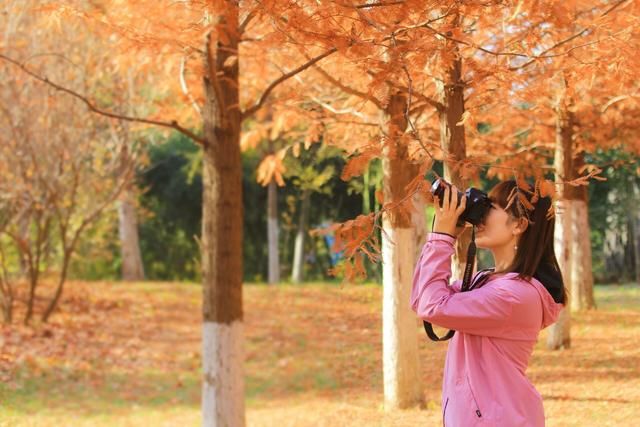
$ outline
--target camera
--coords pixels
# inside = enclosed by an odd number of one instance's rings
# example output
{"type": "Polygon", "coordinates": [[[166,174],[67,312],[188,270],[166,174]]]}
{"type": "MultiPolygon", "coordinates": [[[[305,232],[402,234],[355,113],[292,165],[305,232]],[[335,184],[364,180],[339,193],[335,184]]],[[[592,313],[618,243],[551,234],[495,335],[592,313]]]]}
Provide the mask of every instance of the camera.
{"type": "MultiPolygon", "coordinates": [[[[463,196],[467,196],[466,206],[465,210],[460,216],[456,225],[459,227],[463,226],[466,221],[476,226],[483,222],[491,207],[491,202],[487,193],[472,187],[467,189],[463,193],[458,190],[458,204],[460,204],[463,196]]],[[[440,178],[436,178],[432,183],[430,191],[433,195],[439,197],[439,205],[441,208],[444,200],[444,192],[446,187],[451,187],[451,184],[440,178]]]]}

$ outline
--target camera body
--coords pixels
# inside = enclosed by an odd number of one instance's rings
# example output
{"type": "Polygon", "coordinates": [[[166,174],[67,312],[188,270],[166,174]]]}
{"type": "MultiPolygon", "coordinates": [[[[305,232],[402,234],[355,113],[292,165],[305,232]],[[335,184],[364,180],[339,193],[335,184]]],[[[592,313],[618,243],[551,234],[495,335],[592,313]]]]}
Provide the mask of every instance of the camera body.
{"type": "MultiPolygon", "coordinates": [[[[464,211],[460,216],[456,225],[459,227],[463,226],[466,221],[476,226],[483,222],[491,207],[491,202],[487,193],[475,188],[470,187],[463,193],[458,190],[458,204],[461,202],[463,195],[467,197],[466,207],[464,211]]],[[[439,205],[441,208],[444,200],[444,192],[446,187],[450,187],[452,185],[440,178],[436,178],[433,182],[430,190],[433,195],[439,197],[439,205]]]]}

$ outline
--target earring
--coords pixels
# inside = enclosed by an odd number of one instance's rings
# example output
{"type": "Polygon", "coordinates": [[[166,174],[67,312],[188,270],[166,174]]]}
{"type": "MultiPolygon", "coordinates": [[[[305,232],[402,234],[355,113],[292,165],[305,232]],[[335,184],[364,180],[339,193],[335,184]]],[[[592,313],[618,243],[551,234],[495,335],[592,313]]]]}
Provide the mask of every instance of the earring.
{"type": "Polygon", "coordinates": [[[517,251],[518,247],[517,245],[514,245],[514,250],[517,251]]]}

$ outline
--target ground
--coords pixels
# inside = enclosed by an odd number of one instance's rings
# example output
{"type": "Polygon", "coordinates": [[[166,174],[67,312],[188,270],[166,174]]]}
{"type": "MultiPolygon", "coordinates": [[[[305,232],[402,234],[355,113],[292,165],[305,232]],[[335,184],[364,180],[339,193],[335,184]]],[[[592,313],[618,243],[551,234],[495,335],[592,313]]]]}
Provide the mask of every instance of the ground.
{"type": "MultiPolygon", "coordinates": [[[[60,309],[48,324],[29,327],[16,325],[2,327],[0,337],[0,426],[199,426],[201,288],[196,284],[160,283],[69,282],[60,309]]],[[[381,287],[374,285],[345,285],[325,284],[268,286],[247,284],[244,289],[247,416],[248,426],[440,426],[440,387],[446,344],[429,342],[417,321],[425,407],[386,413],[382,406],[381,323],[381,287]]],[[[637,426],[640,413],[640,286],[598,286],[595,292],[599,310],[572,314],[572,348],[560,351],[545,350],[543,330],[527,373],[544,398],[548,426],[637,426]]]]}

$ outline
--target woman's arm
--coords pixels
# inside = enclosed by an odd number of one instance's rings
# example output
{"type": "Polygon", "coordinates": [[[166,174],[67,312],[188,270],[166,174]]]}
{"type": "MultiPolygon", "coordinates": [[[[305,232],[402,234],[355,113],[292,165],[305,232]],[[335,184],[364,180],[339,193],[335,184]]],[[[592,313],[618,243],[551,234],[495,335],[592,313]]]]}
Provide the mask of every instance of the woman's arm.
{"type": "Polygon", "coordinates": [[[451,236],[430,233],[417,263],[414,273],[410,305],[420,318],[443,327],[471,334],[494,336],[501,336],[504,330],[506,322],[511,315],[515,301],[514,296],[502,286],[489,286],[462,293],[452,289],[448,285],[451,274],[451,257],[454,252],[455,239],[451,236]]]}

